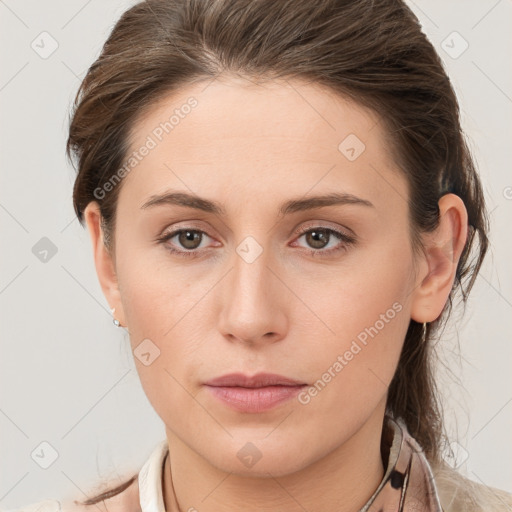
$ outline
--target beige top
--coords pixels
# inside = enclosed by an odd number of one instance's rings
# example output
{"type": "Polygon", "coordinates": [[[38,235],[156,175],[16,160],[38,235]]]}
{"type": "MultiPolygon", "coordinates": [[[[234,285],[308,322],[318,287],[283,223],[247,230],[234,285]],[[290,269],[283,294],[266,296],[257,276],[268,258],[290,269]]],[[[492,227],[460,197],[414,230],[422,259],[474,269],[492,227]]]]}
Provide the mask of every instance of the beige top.
{"type": "MultiPolygon", "coordinates": [[[[403,422],[386,417],[382,440],[382,452],[386,470],[381,482],[366,504],[359,512],[471,512],[512,511],[512,495],[500,490],[486,487],[464,478],[446,465],[432,470],[420,447],[408,432],[403,422]]],[[[163,470],[166,458],[169,454],[167,440],[163,440],[155,448],[139,472],[138,477],[128,488],[118,495],[110,499],[102,506],[80,506],[72,502],[64,503],[54,500],[47,500],[14,510],[6,510],[2,512],[82,512],[101,509],[110,512],[180,512],[175,501],[169,505],[169,510],[165,511],[163,495],[163,470]]]]}

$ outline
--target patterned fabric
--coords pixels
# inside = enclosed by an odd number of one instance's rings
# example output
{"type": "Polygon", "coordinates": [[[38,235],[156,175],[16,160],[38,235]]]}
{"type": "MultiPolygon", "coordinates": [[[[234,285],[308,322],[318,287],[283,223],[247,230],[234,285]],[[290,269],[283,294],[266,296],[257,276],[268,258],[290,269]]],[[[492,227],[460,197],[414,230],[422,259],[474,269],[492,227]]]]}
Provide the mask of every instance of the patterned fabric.
{"type": "Polygon", "coordinates": [[[384,424],[383,435],[381,443],[383,454],[387,459],[387,467],[383,479],[374,494],[359,512],[443,512],[435,485],[433,475],[429,464],[420,446],[411,436],[402,420],[395,420],[386,415],[384,424]]]}

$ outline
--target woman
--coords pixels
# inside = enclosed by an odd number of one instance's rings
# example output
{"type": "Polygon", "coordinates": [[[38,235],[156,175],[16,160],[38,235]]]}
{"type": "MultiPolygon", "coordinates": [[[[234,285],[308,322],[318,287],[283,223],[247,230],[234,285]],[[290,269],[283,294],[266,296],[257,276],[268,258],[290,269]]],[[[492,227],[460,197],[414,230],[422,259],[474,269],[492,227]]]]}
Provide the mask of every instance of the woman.
{"type": "MultiPolygon", "coordinates": [[[[456,97],[439,58],[410,9],[399,0],[177,0],[136,4],[121,17],[80,87],[70,127],[67,152],[79,162],[73,197],[77,216],[90,232],[98,277],[116,324],[127,329],[143,389],[166,427],[166,436],[137,475],[122,485],[79,503],[65,505],[62,510],[88,510],[102,502],[109,511],[209,511],[250,510],[423,511],[510,510],[512,499],[507,493],[470,482],[451,469],[441,458],[443,424],[433,379],[432,338],[448,316],[457,292],[466,300],[487,250],[487,220],[480,182],[461,130],[456,97]]],[[[57,502],[46,503],[50,510],[59,510],[57,502]]]]}

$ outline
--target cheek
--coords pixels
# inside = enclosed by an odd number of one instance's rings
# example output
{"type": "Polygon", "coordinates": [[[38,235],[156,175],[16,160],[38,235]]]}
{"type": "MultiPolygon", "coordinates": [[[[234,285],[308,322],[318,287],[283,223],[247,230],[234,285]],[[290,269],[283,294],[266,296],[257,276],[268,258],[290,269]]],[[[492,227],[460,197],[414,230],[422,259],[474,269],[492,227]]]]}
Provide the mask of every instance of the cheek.
{"type": "Polygon", "coordinates": [[[126,321],[130,328],[131,335],[135,338],[142,336],[160,338],[164,336],[177,326],[179,321],[200,301],[202,289],[204,294],[205,283],[198,283],[198,277],[194,278],[177,265],[172,265],[164,258],[155,259],[151,253],[156,251],[132,251],[125,252],[131,255],[122,259],[118,266],[118,272],[119,284],[126,321]]]}
{"type": "MultiPolygon", "coordinates": [[[[134,361],[142,387],[153,408],[167,425],[178,409],[186,416],[195,403],[186,389],[190,388],[187,378],[190,367],[188,361],[194,361],[194,353],[198,344],[196,340],[200,339],[196,313],[200,309],[199,292],[178,277],[174,280],[172,275],[163,280],[157,270],[139,269],[134,265],[129,272],[125,272],[122,279],[123,287],[122,298],[124,311],[130,334],[130,341],[134,361]]],[[[127,260],[126,265],[131,265],[127,260]]]]}
{"type": "Polygon", "coordinates": [[[215,324],[208,321],[213,318],[211,299],[207,295],[207,291],[214,287],[219,278],[205,272],[184,271],[179,266],[160,261],[147,264],[148,256],[132,250],[125,253],[131,255],[119,261],[118,270],[119,285],[125,318],[130,330],[130,341],[135,363],[144,389],[153,405],[158,404],[157,411],[162,407],[163,396],[177,401],[182,389],[177,382],[187,386],[186,379],[191,370],[196,371],[205,359],[202,353],[205,349],[206,332],[211,333],[215,324]]]}
{"type": "MultiPolygon", "coordinates": [[[[377,328],[381,334],[408,324],[410,295],[414,285],[414,273],[413,256],[410,248],[398,240],[376,242],[372,248],[366,248],[347,254],[347,258],[338,266],[315,268],[309,268],[293,277],[294,291],[317,315],[323,326],[323,334],[339,343],[355,338],[361,332],[377,323],[377,328]]],[[[297,317],[296,321],[299,326],[301,322],[297,317]]]]}
{"type": "Polygon", "coordinates": [[[318,350],[318,345],[306,349],[310,354],[303,353],[302,358],[311,362],[314,389],[303,397],[320,414],[327,410],[331,414],[343,416],[349,412],[356,418],[376,405],[385,395],[393,377],[410,320],[410,294],[413,283],[412,255],[403,251],[396,255],[391,248],[388,253],[382,252],[362,259],[350,271],[336,273],[337,277],[325,283],[322,294],[308,293],[305,299],[314,311],[320,311],[319,316],[332,332],[322,329],[327,334],[321,341],[322,350],[318,350]]]}

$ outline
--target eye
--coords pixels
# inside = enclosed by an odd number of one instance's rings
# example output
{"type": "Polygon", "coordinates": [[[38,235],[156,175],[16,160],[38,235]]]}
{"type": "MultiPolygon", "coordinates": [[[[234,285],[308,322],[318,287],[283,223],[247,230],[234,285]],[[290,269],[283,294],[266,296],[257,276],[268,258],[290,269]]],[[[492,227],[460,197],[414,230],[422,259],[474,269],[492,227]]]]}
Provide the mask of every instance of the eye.
{"type": "Polygon", "coordinates": [[[306,226],[299,229],[297,233],[300,235],[299,239],[304,237],[304,241],[310,246],[306,248],[310,254],[314,256],[319,255],[330,255],[347,249],[347,247],[355,243],[355,237],[344,232],[327,227],[317,226],[306,226]],[[325,248],[331,244],[331,248],[325,249],[325,248]]]}
{"type": "MultiPolygon", "coordinates": [[[[355,244],[355,237],[342,231],[326,227],[309,225],[301,228],[295,232],[300,238],[304,238],[309,247],[304,248],[313,256],[325,256],[347,250],[349,246],[355,244]],[[325,248],[331,244],[331,248],[325,249],[325,248]]],[[[164,234],[157,238],[157,242],[165,245],[166,249],[170,252],[179,256],[188,257],[199,257],[203,254],[204,245],[201,247],[202,242],[207,238],[211,238],[207,233],[202,230],[191,228],[183,228],[164,234]],[[174,239],[174,243],[169,243],[174,239]]]]}
{"type": "Polygon", "coordinates": [[[205,237],[210,238],[208,234],[203,231],[191,228],[183,228],[163,235],[156,240],[160,243],[165,244],[167,250],[180,256],[189,257],[196,257],[200,255],[202,251],[197,251],[205,237]],[[174,238],[176,238],[175,244],[169,244],[169,242],[174,238]],[[174,247],[177,245],[183,249],[174,247]]]}

